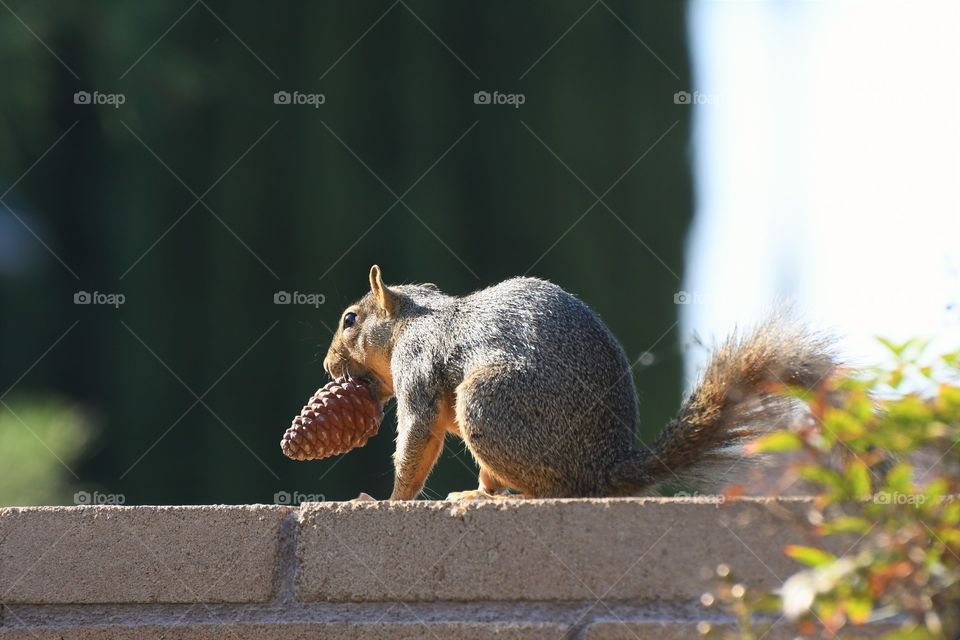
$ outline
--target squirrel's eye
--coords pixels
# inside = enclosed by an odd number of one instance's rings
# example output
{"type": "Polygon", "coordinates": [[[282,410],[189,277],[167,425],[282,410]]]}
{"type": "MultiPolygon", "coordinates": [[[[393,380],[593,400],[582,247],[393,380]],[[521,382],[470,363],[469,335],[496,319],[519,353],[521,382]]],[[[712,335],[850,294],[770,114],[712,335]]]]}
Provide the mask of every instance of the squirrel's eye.
{"type": "Polygon", "coordinates": [[[356,313],[351,312],[344,315],[343,322],[343,328],[349,328],[355,325],[356,319],[356,313]]]}

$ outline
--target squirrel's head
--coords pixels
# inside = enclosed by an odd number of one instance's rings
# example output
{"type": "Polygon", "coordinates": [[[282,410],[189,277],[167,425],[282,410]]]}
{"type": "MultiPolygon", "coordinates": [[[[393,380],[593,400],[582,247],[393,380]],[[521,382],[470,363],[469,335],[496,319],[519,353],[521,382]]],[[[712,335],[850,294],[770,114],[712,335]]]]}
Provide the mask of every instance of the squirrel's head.
{"type": "Polygon", "coordinates": [[[365,379],[370,385],[375,397],[385,402],[393,393],[393,378],[390,365],[401,303],[401,295],[384,284],[379,267],[374,264],[369,273],[370,291],[357,302],[347,307],[341,315],[338,327],[323,363],[324,369],[333,377],[347,376],[365,379]]]}

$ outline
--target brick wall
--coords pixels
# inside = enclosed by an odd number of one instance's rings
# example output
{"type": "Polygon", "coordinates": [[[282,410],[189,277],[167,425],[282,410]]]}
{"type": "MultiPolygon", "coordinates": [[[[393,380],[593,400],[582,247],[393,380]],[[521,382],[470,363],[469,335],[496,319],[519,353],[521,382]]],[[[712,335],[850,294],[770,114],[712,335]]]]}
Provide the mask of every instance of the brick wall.
{"type": "Polygon", "coordinates": [[[397,638],[660,638],[697,637],[696,623],[706,619],[721,627],[730,621],[699,606],[700,595],[710,587],[701,572],[725,561],[753,585],[776,586],[797,567],[781,553],[782,544],[803,541],[795,522],[804,509],[801,500],[744,499],[721,504],[719,500],[691,498],[536,501],[509,500],[460,505],[440,502],[309,503],[301,506],[61,507],[0,509],[0,640],[39,638],[397,638]]]}

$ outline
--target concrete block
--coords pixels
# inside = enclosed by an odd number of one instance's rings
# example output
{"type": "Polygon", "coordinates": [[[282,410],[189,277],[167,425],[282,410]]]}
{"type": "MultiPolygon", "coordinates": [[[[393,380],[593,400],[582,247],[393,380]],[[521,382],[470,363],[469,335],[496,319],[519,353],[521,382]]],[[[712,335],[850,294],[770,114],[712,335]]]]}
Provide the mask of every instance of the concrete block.
{"type": "Polygon", "coordinates": [[[505,640],[559,640],[565,636],[567,630],[564,626],[548,623],[445,622],[413,623],[358,621],[333,623],[276,623],[250,624],[234,623],[223,625],[198,624],[118,626],[103,625],[80,628],[0,629],[0,640],[153,640],[160,637],[166,640],[219,640],[226,637],[235,640],[411,640],[425,638],[456,638],[460,640],[480,640],[493,637],[505,640]]]}
{"type": "Polygon", "coordinates": [[[695,600],[711,586],[701,574],[723,560],[732,566],[738,577],[757,587],[776,587],[799,566],[781,553],[784,544],[804,542],[795,521],[804,509],[802,500],[741,499],[723,504],[722,500],[705,498],[671,499],[616,499],[483,501],[464,505],[439,502],[377,502],[310,504],[301,507],[297,552],[299,564],[296,580],[297,597],[307,602],[336,601],[605,600],[695,600]]]}
{"type": "Polygon", "coordinates": [[[282,518],[291,509],[264,505],[246,506],[166,507],[49,507],[0,509],[0,601],[10,603],[179,603],[202,602],[263,602],[273,595],[279,529],[282,518]]]}

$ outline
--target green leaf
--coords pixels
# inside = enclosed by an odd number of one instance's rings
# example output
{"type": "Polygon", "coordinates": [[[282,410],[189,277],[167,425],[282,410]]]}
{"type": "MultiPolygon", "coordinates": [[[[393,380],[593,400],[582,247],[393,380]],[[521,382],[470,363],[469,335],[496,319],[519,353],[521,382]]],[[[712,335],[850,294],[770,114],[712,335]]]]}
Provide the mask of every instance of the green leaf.
{"type": "Polygon", "coordinates": [[[892,492],[912,493],[912,481],[913,469],[911,464],[905,462],[901,462],[889,470],[886,479],[887,488],[892,492]]]}
{"type": "Polygon", "coordinates": [[[942,524],[955,526],[960,524],[960,501],[955,498],[948,498],[949,501],[944,508],[941,515],[942,524]]]}
{"type": "Polygon", "coordinates": [[[804,479],[831,489],[838,490],[842,488],[844,484],[843,477],[836,471],[832,469],[812,464],[801,466],[798,472],[799,476],[804,479]]]}
{"type": "Polygon", "coordinates": [[[898,367],[893,371],[891,373],[889,383],[892,388],[898,388],[902,382],[904,378],[904,373],[902,367],[898,367]]]}
{"type": "Polygon", "coordinates": [[[841,440],[846,440],[863,435],[865,431],[865,424],[846,411],[834,408],[830,408],[825,412],[823,422],[823,428],[828,431],[833,433],[841,440]]]}
{"type": "Polygon", "coordinates": [[[960,367],[960,349],[958,351],[946,354],[941,357],[942,361],[949,367],[960,367]]]}
{"type": "Polygon", "coordinates": [[[889,405],[887,416],[888,419],[896,422],[902,426],[912,426],[917,423],[922,424],[931,419],[931,413],[930,408],[926,405],[922,399],[914,395],[909,395],[889,405]]]}
{"type": "Polygon", "coordinates": [[[872,611],[873,605],[872,599],[866,595],[859,595],[857,596],[850,596],[844,599],[844,608],[848,617],[853,624],[857,625],[861,625],[866,623],[872,611]]]}
{"type": "Polygon", "coordinates": [[[936,478],[925,486],[923,492],[924,499],[931,502],[939,500],[947,494],[949,487],[945,478],[936,478]]]}
{"type": "Polygon", "coordinates": [[[867,498],[871,493],[871,484],[868,466],[859,459],[855,459],[850,464],[846,472],[846,476],[851,494],[858,499],[867,498]]]}
{"type": "Polygon", "coordinates": [[[822,529],[826,535],[845,533],[854,533],[865,534],[871,527],[870,523],[864,518],[852,516],[843,516],[835,519],[822,525],[822,529]]]}
{"type": "Polygon", "coordinates": [[[909,340],[903,343],[898,344],[888,339],[878,336],[875,338],[895,356],[900,357],[903,352],[910,346],[912,340],[909,340]]]}
{"type": "Polygon", "coordinates": [[[857,420],[865,424],[869,423],[874,417],[875,408],[873,400],[867,394],[858,394],[847,399],[846,410],[857,420]]]}
{"type": "Polygon", "coordinates": [[[942,542],[946,545],[956,546],[960,547],[960,531],[954,527],[947,527],[940,530],[939,537],[942,542]]]}
{"type": "Polygon", "coordinates": [[[759,453],[779,453],[799,450],[802,446],[802,441],[798,434],[787,431],[778,431],[763,436],[755,440],[747,445],[748,452],[752,454],[759,453]]]}
{"type": "Polygon", "coordinates": [[[833,562],[837,559],[833,554],[817,548],[798,545],[787,545],[784,549],[784,553],[789,557],[808,566],[816,568],[833,562]]]}
{"type": "Polygon", "coordinates": [[[939,409],[944,412],[947,419],[954,418],[960,413],[960,387],[943,384],[939,390],[939,396],[937,400],[937,404],[939,409]]]}

